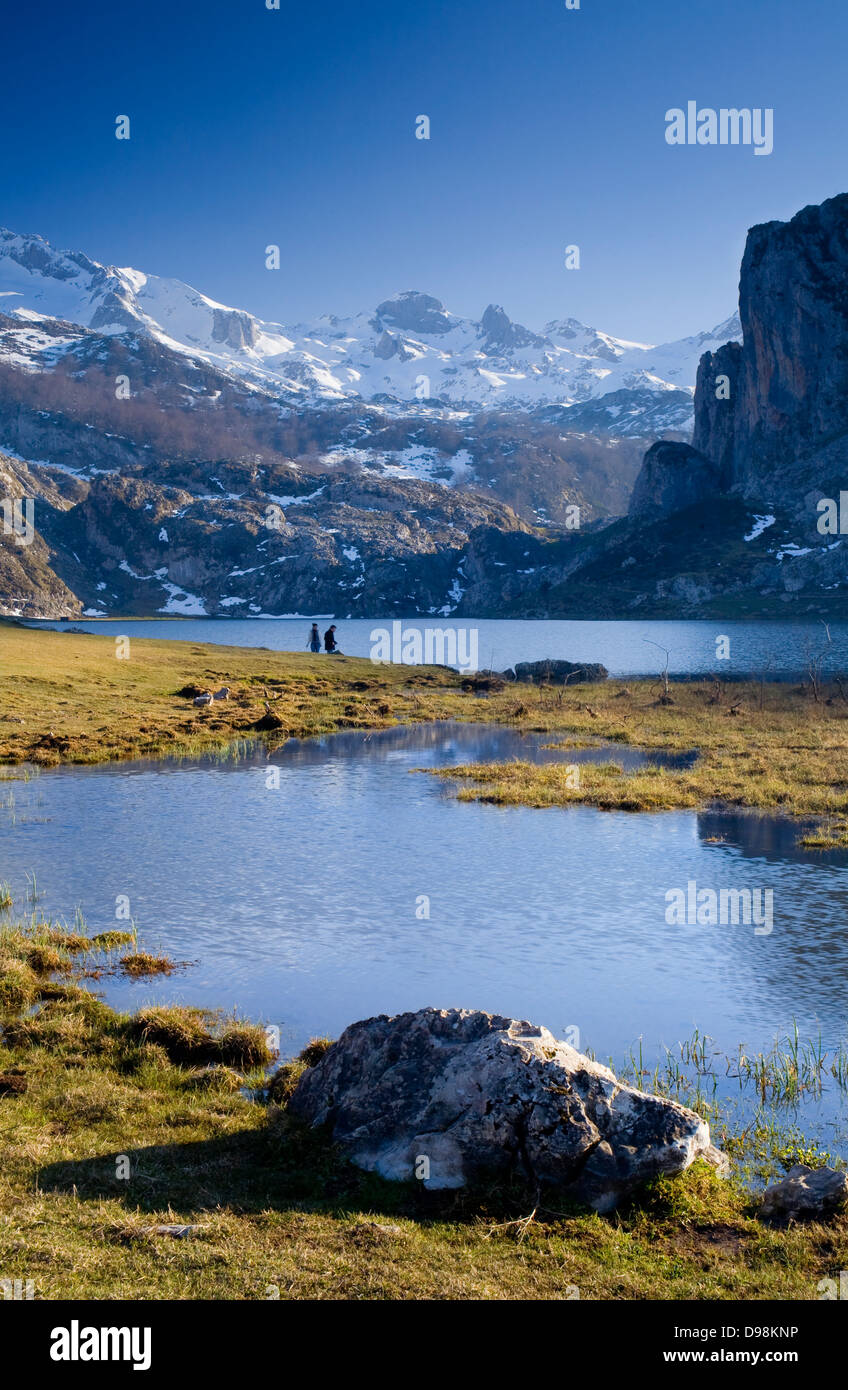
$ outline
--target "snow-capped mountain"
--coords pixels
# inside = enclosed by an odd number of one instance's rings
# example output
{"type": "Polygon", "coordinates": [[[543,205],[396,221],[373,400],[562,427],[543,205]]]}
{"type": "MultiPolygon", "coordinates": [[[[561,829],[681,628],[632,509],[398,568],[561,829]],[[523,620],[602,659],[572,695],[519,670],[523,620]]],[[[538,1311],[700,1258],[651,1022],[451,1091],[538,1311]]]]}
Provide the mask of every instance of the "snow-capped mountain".
{"type": "Polygon", "coordinates": [[[131,269],[102,266],[82,253],[55,250],[39,236],[24,236],[0,229],[0,360],[28,370],[47,370],[82,338],[143,336],[290,404],[315,405],[360,400],[379,403],[384,409],[461,411],[537,409],[599,403],[591,418],[614,434],[617,420],[626,420],[628,433],[639,433],[643,405],[628,411],[623,393],[635,393],[633,405],[646,399],[651,417],[650,430],[689,428],[697,363],[702,353],[742,335],[737,315],[710,331],[660,346],[625,341],[570,319],[550,322],[538,333],[512,321],[501,307],[490,304],[478,321],[450,313],[438,299],[417,291],[402,292],[368,312],[341,319],[332,315],[288,327],[219,303],[182,282],[131,269]],[[614,395],[607,415],[602,398],[614,395]]]}

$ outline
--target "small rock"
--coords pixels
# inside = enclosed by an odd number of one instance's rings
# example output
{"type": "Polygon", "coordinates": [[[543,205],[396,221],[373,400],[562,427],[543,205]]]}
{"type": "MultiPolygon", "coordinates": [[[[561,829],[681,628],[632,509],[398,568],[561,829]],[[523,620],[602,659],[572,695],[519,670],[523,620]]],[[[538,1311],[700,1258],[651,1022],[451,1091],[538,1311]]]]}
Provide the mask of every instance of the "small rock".
{"type": "Polygon", "coordinates": [[[801,1163],[793,1167],[784,1180],[770,1187],[764,1192],[759,1214],[762,1219],[787,1223],[807,1219],[822,1219],[833,1214],[848,1200],[848,1174],[826,1167],[813,1169],[801,1163]]]}
{"type": "Polygon", "coordinates": [[[702,1151],[698,1156],[715,1169],[719,1177],[725,1178],[729,1176],[730,1172],[730,1162],[728,1156],[714,1145],[710,1144],[708,1148],[702,1151]]]}
{"type": "Polygon", "coordinates": [[[203,1226],[194,1224],[165,1224],[142,1228],[140,1233],[144,1235],[163,1235],[172,1237],[176,1239],[183,1239],[193,1235],[205,1229],[203,1226]]]}

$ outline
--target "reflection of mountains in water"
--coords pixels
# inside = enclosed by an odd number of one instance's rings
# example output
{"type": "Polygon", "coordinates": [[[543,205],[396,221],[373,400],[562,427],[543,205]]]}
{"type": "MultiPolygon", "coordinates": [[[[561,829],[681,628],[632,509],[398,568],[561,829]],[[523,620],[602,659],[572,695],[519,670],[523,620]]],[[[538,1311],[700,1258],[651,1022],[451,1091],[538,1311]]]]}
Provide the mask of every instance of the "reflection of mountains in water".
{"type": "MultiPolygon", "coordinates": [[[[435,764],[524,761],[535,763],[616,763],[627,771],[652,764],[673,768],[686,767],[696,760],[697,753],[667,754],[607,742],[589,747],[552,746],[563,736],[555,731],[527,732],[501,725],[436,721],[428,723],[399,725],[377,731],[347,730],[302,739],[284,738],[275,746],[258,739],[240,740],[226,748],[196,756],[97,764],[85,768],[86,775],[113,775],[117,769],[125,777],[172,773],[189,768],[213,768],[221,772],[268,765],[295,767],[318,766],[335,761],[386,761],[404,754],[417,755],[435,764]]],[[[80,773],[79,765],[67,764],[50,769],[44,775],[58,777],[80,773]]]]}
{"type": "Polygon", "coordinates": [[[606,743],[590,747],[550,747],[562,736],[554,732],[526,732],[499,725],[437,721],[433,723],[397,726],[373,732],[344,731],[306,740],[288,740],[270,753],[269,760],[278,765],[314,765],[337,759],[348,760],[366,757],[380,761],[402,754],[437,755],[434,760],[441,763],[462,762],[479,763],[521,761],[536,763],[599,763],[612,761],[629,770],[644,766],[650,761],[666,766],[683,766],[691,756],[646,755],[641,749],[606,743]]]}
{"type": "Polygon", "coordinates": [[[737,849],[747,858],[760,858],[769,861],[820,863],[835,867],[848,867],[848,849],[816,850],[804,848],[798,843],[803,835],[816,826],[815,819],[798,819],[787,816],[765,814],[755,811],[726,811],[716,810],[700,813],[697,818],[699,839],[703,842],[717,841],[737,849]]]}

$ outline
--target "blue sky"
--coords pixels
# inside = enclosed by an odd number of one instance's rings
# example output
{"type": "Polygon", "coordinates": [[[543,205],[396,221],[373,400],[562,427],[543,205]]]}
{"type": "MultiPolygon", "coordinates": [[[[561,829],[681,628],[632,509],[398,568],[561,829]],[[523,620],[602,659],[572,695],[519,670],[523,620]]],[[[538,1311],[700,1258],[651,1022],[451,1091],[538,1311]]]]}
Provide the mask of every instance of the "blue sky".
{"type": "Polygon", "coordinates": [[[0,149],[0,223],[109,262],[186,280],[213,297],[283,322],[368,308],[398,290],[416,287],[437,295],[455,312],[477,316],[492,300],[532,327],[571,315],[618,335],[659,341],[710,327],[734,309],[746,228],[848,189],[848,119],[844,97],[848,23],[846,0],[581,0],[580,11],[566,10],[564,0],[280,0],[280,11],[268,11],[263,0],[82,0],[73,5],[47,0],[25,12],[17,5],[3,15],[4,133],[0,149]],[[747,148],[671,147],[665,143],[665,112],[692,99],[702,106],[773,107],[776,150],[766,158],[747,148]],[[131,116],[132,140],[114,139],[117,114],[131,116]],[[265,269],[264,247],[281,247],[282,270],[265,269]],[[431,141],[415,140],[415,117],[430,116],[431,141]],[[580,245],[581,269],[565,270],[564,248],[580,245]]]}

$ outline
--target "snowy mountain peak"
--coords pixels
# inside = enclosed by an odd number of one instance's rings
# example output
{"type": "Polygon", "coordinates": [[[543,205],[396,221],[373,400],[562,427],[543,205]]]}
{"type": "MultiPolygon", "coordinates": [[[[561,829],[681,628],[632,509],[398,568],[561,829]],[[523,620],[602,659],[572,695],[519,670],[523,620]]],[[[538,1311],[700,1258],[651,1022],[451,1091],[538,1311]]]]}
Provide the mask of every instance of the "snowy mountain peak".
{"type": "MultiPolygon", "coordinates": [[[[571,318],[550,321],[540,333],[514,322],[500,304],[489,303],[478,322],[452,314],[438,298],[417,290],[405,290],[379,303],[373,313],[344,318],[329,314],[309,324],[288,328],[210,298],[181,281],[148,274],[130,267],[106,267],[78,252],[57,250],[40,236],[23,236],[0,229],[0,314],[7,316],[0,337],[0,360],[42,369],[51,366],[57,343],[34,330],[40,318],[79,326],[79,337],[141,334],[294,405],[357,398],[406,409],[530,409],[542,406],[582,404],[622,390],[693,393],[700,354],[742,334],[735,315],[713,330],[658,347],[616,338],[571,318]]],[[[678,405],[673,427],[689,411],[678,405]]],[[[65,351],[73,345],[73,333],[63,338],[65,351]]]]}
{"type": "Polygon", "coordinates": [[[434,334],[439,335],[450,332],[458,321],[447,312],[441,301],[425,293],[411,290],[399,293],[377,306],[375,317],[377,326],[386,326],[412,333],[428,335],[434,334]]]}

